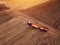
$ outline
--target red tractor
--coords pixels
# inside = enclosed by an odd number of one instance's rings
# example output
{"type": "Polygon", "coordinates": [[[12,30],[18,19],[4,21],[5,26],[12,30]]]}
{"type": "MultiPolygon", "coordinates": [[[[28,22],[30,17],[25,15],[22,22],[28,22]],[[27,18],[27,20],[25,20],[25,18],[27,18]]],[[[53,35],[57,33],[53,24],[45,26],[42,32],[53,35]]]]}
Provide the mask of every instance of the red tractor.
{"type": "Polygon", "coordinates": [[[46,32],[48,28],[46,27],[40,26],[40,27],[36,24],[29,22],[26,24],[33,28],[38,29],[42,31],[45,31],[46,32]]]}

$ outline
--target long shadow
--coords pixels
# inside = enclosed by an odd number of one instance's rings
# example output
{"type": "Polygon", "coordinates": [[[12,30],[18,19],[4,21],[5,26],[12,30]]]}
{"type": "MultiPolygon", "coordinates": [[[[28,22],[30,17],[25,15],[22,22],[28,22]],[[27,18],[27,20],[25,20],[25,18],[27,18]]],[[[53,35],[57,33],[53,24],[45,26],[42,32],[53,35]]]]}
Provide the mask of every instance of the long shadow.
{"type": "Polygon", "coordinates": [[[4,5],[5,4],[0,4],[0,11],[7,10],[11,8],[4,5]]]}
{"type": "Polygon", "coordinates": [[[8,10],[10,9],[11,8],[6,6],[6,5],[3,4],[0,4],[0,24],[4,23],[12,19],[14,17],[10,15],[12,13],[5,11],[8,10]]]}

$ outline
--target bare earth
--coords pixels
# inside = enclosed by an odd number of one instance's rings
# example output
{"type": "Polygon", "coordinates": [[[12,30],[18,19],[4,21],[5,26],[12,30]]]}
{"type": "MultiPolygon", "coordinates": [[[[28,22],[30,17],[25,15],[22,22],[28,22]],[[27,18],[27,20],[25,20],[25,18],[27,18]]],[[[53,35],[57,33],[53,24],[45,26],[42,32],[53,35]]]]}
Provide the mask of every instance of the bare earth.
{"type": "MultiPolygon", "coordinates": [[[[0,24],[0,45],[60,45],[60,31],[58,31],[55,29],[54,29],[51,27],[41,22],[40,22],[33,18],[25,15],[20,12],[16,11],[12,13],[11,12],[10,16],[14,15],[13,18],[8,21],[7,22],[5,18],[5,20],[6,22],[0,24]],[[41,30],[34,29],[30,27],[26,24],[29,20],[30,21],[39,25],[45,26],[49,28],[50,29],[46,31],[48,32],[39,31],[41,30]]],[[[1,19],[0,23],[2,21],[1,19]]],[[[4,20],[3,19],[3,21],[4,21],[4,20]]]]}
{"type": "MultiPolygon", "coordinates": [[[[21,12],[14,10],[8,9],[10,10],[4,10],[0,11],[0,45],[60,45],[60,31],[55,29],[54,28],[49,26],[50,25],[45,24],[40,21],[39,21],[31,16],[31,17],[27,15],[26,15],[21,12]],[[40,30],[29,27],[27,24],[28,21],[32,21],[30,22],[35,23],[40,26],[40,25],[48,27],[48,28],[47,32],[40,31],[40,30]]],[[[36,16],[37,16],[37,15],[36,14],[36,16]]]]}
{"type": "Polygon", "coordinates": [[[55,27],[55,28],[60,30],[60,0],[58,1],[59,0],[55,1],[51,1],[41,4],[38,5],[27,9],[26,10],[22,10],[20,11],[27,15],[31,16],[40,21],[42,21],[42,22],[47,24],[53,27],[55,27]]]}

